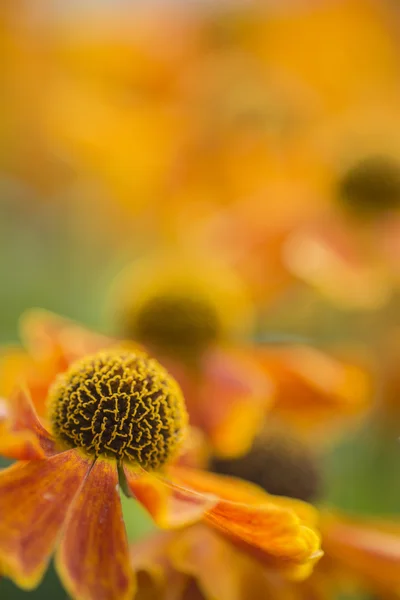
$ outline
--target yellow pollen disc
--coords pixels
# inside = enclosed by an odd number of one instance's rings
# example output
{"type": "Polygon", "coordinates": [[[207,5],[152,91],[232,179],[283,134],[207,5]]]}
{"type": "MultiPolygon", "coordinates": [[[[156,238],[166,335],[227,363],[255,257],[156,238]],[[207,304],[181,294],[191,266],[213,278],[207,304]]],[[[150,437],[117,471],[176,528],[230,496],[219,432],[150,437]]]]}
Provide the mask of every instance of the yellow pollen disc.
{"type": "Polygon", "coordinates": [[[182,394],[176,382],[160,364],[143,353],[114,349],[88,356],[75,363],[54,382],[49,394],[49,415],[54,436],[67,447],[80,448],[90,455],[107,457],[138,464],[146,470],[157,470],[177,454],[185,435],[187,427],[187,414],[182,394]]]}

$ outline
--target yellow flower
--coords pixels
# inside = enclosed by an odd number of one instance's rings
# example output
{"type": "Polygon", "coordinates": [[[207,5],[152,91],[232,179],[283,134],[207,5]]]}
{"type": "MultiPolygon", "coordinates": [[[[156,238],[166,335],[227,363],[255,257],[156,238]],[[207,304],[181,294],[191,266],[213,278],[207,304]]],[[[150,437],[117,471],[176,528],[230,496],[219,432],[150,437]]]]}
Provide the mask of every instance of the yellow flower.
{"type": "MultiPolygon", "coordinates": [[[[119,497],[119,485],[145,507],[159,526],[166,528],[178,527],[202,519],[213,529],[271,561],[277,569],[295,571],[307,569],[319,554],[319,540],[312,523],[302,511],[297,511],[240,481],[232,482],[175,464],[187,430],[187,415],[182,395],[176,382],[158,362],[130,345],[115,346],[75,359],[49,381],[46,404],[38,391],[33,399],[42,412],[47,404],[47,418],[37,413],[28,393],[20,389],[0,404],[1,454],[17,458],[18,462],[0,472],[0,563],[2,573],[26,589],[34,588],[41,579],[57,545],[56,565],[70,596],[80,600],[132,599],[135,582],[128,560],[128,547],[119,497]]],[[[68,360],[90,342],[90,335],[83,333],[81,340],[76,325],[69,330],[64,321],[49,320],[55,327],[61,355],[68,360]]],[[[47,342],[54,338],[38,337],[35,346],[47,356],[47,342]]]]}

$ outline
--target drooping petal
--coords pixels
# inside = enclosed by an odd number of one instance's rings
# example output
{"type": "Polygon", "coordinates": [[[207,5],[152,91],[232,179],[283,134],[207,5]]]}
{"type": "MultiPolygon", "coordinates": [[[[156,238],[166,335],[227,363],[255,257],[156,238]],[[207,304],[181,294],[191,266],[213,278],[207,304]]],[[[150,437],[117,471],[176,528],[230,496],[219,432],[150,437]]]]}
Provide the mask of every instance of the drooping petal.
{"type": "Polygon", "coordinates": [[[21,460],[31,460],[40,459],[55,453],[55,445],[50,435],[41,424],[37,416],[29,396],[25,389],[17,388],[9,400],[4,399],[0,399],[0,454],[6,457],[21,460]]]}
{"type": "Polygon", "coordinates": [[[123,518],[120,499],[116,465],[106,460],[97,460],[80,489],[66,519],[64,530],[57,556],[57,566],[61,577],[71,595],[82,600],[133,600],[135,588],[133,574],[130,566],[128,544],[123,518]]]}
{"type": "Polygon", "coordinates": [[[213,527],[262,561],[279,566],[289,572],[288,567],[295,567],[296,576],[305,575],[307,570],[301,571],[296,567],[311,566],[321,555],[319,537],[310,524],[308,511],[296,510],[299,505],[308,506],[296,500],[291,507],[288,500],[282,502],[280,498],[276,498],[265,493],[258,487],[236,479],[178,467],[172,467],[169,472],[176,482],[202,493],[214,493],[218,498],[218,503],[205,514],[205,522],[213,527]]]}
{"type": "Polygon", "coordinates": [[[27,589],[35,587],[41,579],[49,561],[69,506],[73,499],[90,466],[88,462],[79,456],[73,449],[46,459],[27,462],[19,462],[0,472],[0,562],[3,573],[15,580],[18,585],[27,589]]]}
{"type": "Polygon", "coordinates": [[[216,499],[212,494],[202,493],[189,489],[184,485],[178,485],[170,480],[163,480],[156,476],[148,473],[139,476],[134,472],[124,468],[129,488],[134,497],[144,506],[159,527],[167,529],[180,527],[199,520],[216,503],[216,499]]]}

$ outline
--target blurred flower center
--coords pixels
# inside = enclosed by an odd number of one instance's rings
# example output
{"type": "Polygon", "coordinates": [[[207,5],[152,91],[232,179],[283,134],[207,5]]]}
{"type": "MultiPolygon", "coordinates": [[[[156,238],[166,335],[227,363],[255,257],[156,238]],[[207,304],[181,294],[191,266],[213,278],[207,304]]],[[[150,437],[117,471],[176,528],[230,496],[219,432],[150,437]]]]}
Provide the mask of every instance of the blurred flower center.
{"type": "Polygon", "coordinates": [[[356,164],[344,174],[338,184],[339,200],[346,209],[359,216],[375,216],[396,209],[400,207],[400,164],[392,158],[378,155],[366,158],[356,164]]]}
{"type": "Polygon", "coordinates": [[[197,356],[203,352],[207,347],[219,338],[221,326],[217,311],[213,304],[205,298],[170,292],[169,295],[151,297],[131,316],[127,315],[125,326],[125,333],[132,339],[136,340],[153,349],[182,357],[197,356]]]}
{"type": "Polygon", "coordinates": [[[306,501],[314,501],[321,495],[322,479],[319,466],[313,453],[301,441],[279,435],[271,435],[267,437],[260,435],[255,441],[251,450],[247,455],[236,459],[213,459],[211,468],[214,472],[241,478],[258,485],[271,494],[290,497],[306,501]]]}
{"type": "Polygon", "coordinates": [[[158,469],[175,456],[186,433],[187,415],[182,395],[176,382],[157,361],[142,353],[134,353],[118,350],[111,350],[86,357],[75,363],[54,382],[49,394],[49,415],[55,437],[68,447],[77,447],[96,457],[102,456],[135,463],[146,469],[153,470],[158,469]]]}

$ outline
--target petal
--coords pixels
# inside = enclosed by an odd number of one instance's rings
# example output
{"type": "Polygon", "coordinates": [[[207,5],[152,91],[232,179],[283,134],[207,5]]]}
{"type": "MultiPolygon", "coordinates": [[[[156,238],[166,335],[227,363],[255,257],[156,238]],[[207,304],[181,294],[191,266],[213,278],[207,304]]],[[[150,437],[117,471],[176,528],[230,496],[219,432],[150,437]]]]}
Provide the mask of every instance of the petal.
{"type": "Polygon", "coordinates": [[[371,381],[368,372],[355,364],[334,358],[314,348],[299,345],[291,348],[271,348],[261,347],[257,349],[256,354],[276,385],[276,400],[273,409],[285,422],[294,425],[297,431],[306,433],[320,431],[326,437],[327,430],[343,424],[343,417],[360,414],[368,408],[371,388],[371,381]]]}
{"type": "Polygon", "coordinates": [[[32,460],[39,459],[55,454],[55,445],[50,435],[41,424],[37,416],[29,396],[26,390],[20,388],[16,390],[9,400],[0,399],[0,454],[6,457],[21,460],[32,460]]]}
{"type": "Polygon", "coordinates": [[[22,375],[32,366],[32,362],[28,354],[20,348],[16,347],[11,347],[1,351],[0,356],[0,394],[5,397],[9,397],[20,380],[22,375]]]}
{"type": "Polygon", "coordinates": [[[273,389],[271,381],[265,371],[248,351],[231,348],[212,348],[203,357],[200,374],[171,361],[165,363],[167,367],[181,385],[187,404],[191,424],[204,431],[215,452],[220,456],[229,457],[245,453],[249,448],[256,434],[264,421],[264,417],[272,401],[273,389]]]}
{"type": "Polygon", "coordinates": [[[210,528],[203,525],[196,525],[182,531],[170,545],[169,552],[170,560],[176,569],[189,575],[197,581],[203,597],[209,600],[252,600],[256,598],[277,598],[285,600],[290,592],[288,588],[290,584],[268,571],[261,565],[244,554],[210,528]]]}
{"type": "Polygon", "coordinates": [[[378,590],[385,590],[392,593],[394,597],[396,591],[400,590],[400,526],[398,522],[383,521],[363,519],[351,519],[336,515],[326,515],[321,524],[325,550],[328,557],[343,568],[378,590]]]}
{"type": "Polygon", "coordinates": [[[182,600],[183,591],[187,583],[187,577],[173,569],[168,557],[168,547],[175,536],[175,532],[167,532],[163,531],[137,542],[130,547],[131,564],[136,575],[138,589],[137,600],[154,600],[154,598],[161,598],[171,600],[182,600]]]}
{"type": "Polygon", "coordinates": [[[160,478],[148,473],[141,476],[125,467],[125,473],[129,488],[133,495],[146,509],[159,527],[169,529],[183,526],[201,519],[205,512],[215,505],[216,498],[210,494],[199,493],[185,487],[160,478]]]}
{"type": "Polygon", "coordinates": [[[299,502],[294,502],[291,508],[287,502],[264,493],[260,488],[237,479],[224,477],[208,473],[186,469],[182,467],[172,467],[169,471],[176,481],[199,492],[216,494],[219,499],[216,505],[205,514],[205,521],[261,560],[281,567],[294,566],[310,565],[321,556],[319,538],[315,531],[304,520],[304,511],[296,511],[299,502]]]}
{"type": "Polygon", "coordinates": [[[133,574],[130,564],[128,544],[120,501],[117,470],[115,464],[105,460],[97,460],[83,484],[69,512],[57,556],[57,569],[71,596],[84,600],[132,600],[135,590],[133,574]]]}
{"type": "Polygon", "coordinates": [[[266,373],[250,353],[235,348],[211,350],[205,357],[203,367],[202,404],[209,407],[208,432],[215,451],[219,456],[230,457],[242,454],[249,450],[255,436],[264,421],[265,415],[271,404],[273,397],[273,388],[272,383],[266,373]]]}
{"type": "Polygon", "coordinates": [[[116,342],[107,337],[91,331],[73,321],[46,310],[38,309],[32,309],[23,314],[20,324],[22,337],[31,354],[38,358],[42,358],[50,356],[58,357],[59,363],[59,371],[65,370],[71,362],[82,356],[98,351],[116,342]]]}
{"type": "Polygon", "coordinates": [[[24,463],[20,462],[0,472],[0,562],[3,573],[15,580],[19,586],[29,589],[35,587],[43,575],[52,554],[56,540],[65,518],[67,510],[89,468],[88,462],[80,457],[73,449],[46,459],[24,463]]]}

